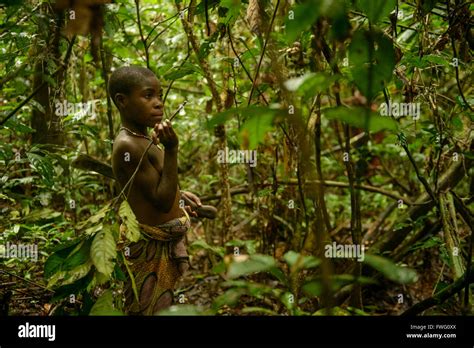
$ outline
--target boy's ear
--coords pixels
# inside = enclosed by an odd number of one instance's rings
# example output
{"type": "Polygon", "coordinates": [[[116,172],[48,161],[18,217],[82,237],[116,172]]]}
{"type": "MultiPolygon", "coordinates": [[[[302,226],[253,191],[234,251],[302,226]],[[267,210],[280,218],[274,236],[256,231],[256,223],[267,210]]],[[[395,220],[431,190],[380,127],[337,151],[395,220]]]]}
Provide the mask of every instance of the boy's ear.
{"type": "Polygon", "coordinates": [[[121,93],[117,93],[114,98],[116,103],[119,108],[120,109],[124,108],[126,103],[125,104],[126,98],[126,96],[125,95],[121,93]]]}

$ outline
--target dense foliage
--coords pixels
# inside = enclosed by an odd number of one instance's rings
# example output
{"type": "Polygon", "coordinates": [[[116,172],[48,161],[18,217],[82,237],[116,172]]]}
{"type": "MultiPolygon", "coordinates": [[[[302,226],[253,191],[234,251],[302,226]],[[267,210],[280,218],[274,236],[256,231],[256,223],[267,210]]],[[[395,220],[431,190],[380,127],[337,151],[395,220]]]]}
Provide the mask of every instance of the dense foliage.
{"type": "Polygon", "coordinates": [[[411,313],[452,314],[472,311],[472,210],[473,186],[472,157],[472,92],[473,4],[459,0],[436,1],[318,0],[294,1],[246,0],[162,1],[128,0],[80,2],[19,0],[2,2],[0,12],[1,127],[0,132],[0,247],[4,254],[10,245],[37,245],[38,258],[0,257],[0,300],[11,314],[122,315],[122,292],[125,276],[119,267],[125,259],[119,243],[120,223],[124,221],[126,238],[133,241],[139,237],[137,222],[127,202],[123,202],[110,171],[112,142],[120,126],[120,118],[107,93],[106,82],[114,68],[129,64],[146,66],[155,72],[165,89],[165,113],[170,115],[187,101],[172,123],[180,138],[179,167],[180,187],[198,194],[204,202],[218,206],[217,220],[196,220],[188,237],[193,267],[176,292],[176,305],[165,313],[212,314],[366,315],[411,313]],[[256,151],[255,163],[218,163],[219,154],[237,150],[256,151]],[[326,252],[331,245],[365,246],[360,260],[326,252]],[[434,297],[439,306],[425,306],[423,300],[434,297]]]}

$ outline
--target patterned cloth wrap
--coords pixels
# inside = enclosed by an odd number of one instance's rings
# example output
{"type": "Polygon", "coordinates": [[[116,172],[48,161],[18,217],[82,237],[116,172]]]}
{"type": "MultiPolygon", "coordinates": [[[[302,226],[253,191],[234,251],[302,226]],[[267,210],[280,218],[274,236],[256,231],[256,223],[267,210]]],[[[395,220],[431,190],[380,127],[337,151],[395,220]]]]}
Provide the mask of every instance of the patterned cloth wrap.
{"type": "Polygon", "coordinates": [[[185,211],[185,216],[171,220],[163,224],[154,227],[143,224],[139,225],[143,234],[138,242],[125,244],[130,248],[126,263],[128,270],[124,270],[127,277],[125,288],[125,312],[130,315],[154,315],[161,310],[170,306],[173,302],[173,291],[176,281],[189,266],[189,259],[185,244],[185,235],[190,227],[190,218],[185,211]],[[137,294],[134,293],[133,285],[128,272],[132,274],[135,282],[137,294]]]}

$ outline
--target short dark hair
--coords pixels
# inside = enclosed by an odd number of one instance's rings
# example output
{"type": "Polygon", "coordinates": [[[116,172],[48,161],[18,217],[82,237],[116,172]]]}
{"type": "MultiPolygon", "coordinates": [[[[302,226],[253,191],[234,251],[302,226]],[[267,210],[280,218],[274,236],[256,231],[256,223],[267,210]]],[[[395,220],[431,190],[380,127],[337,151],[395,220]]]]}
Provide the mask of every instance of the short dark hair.
{"type": "Polygon", "coordinates": [[[143,78],[150,77],[156,77],[156,75],[150,70],[146,68],[138,66],[125,66],[117,69],[113,72],[109,79],[108,86],[109,94],[113,101],[118,108],[115,98],[117,93],[122,93],[128,95],[130,94],[133,88],[138,86],[143,82],[143,78]]]}

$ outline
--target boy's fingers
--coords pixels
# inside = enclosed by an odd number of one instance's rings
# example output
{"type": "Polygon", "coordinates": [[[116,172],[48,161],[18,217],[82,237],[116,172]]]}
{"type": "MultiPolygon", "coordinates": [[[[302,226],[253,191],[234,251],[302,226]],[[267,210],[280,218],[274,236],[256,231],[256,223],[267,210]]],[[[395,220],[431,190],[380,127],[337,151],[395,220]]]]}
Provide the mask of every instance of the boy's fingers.
{"type": "Polygon", "coordinates": [[[189,215],[190,213],[190,215],[195,217],[199,216],[197,214],[197,212],[193,211],[191,207],[189,206],[185,206],[185,208],[189,215]]]}
{"type": "Polygon", "coordinates": [[[190,192],[186,193],[188,194],[189,198],[193,200],[195,204],[196,203],[199,206],[203,205],[202,204],[198,196],[190,192]]]}
{"type": "Polygon", "coordinates": [[[155,132],[152,133],[152,138],[153,144],[157,145],[159,141],[158,142],[158,138],[155,132]]]}

